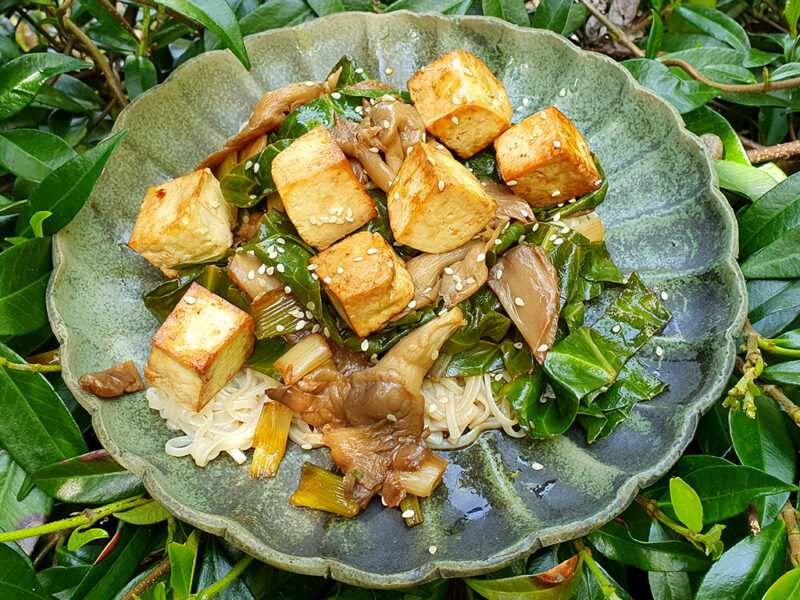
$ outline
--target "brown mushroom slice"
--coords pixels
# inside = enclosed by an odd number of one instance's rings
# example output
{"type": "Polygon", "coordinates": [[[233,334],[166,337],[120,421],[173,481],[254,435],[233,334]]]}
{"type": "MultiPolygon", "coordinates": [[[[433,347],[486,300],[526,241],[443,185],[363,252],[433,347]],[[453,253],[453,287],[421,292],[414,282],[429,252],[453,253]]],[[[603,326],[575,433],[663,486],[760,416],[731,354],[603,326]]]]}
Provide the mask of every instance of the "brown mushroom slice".
{"type": "Polygon", "coordinates": [[[483,242],[467,244],[468,250],[463,259],[445,270],[442,278],[440,294],[446,306],[453,306],[467,299],[473,294],[488,280],[488,269],[485,262],[486,257],[483,242]]]}
{"type": "Polygon", "coordinates": [[[294,83],[279,89],[267,92],[256,105],[248,121],[240,132],[227,141],[223,149],[212,154],[202,161],[198,168],[214,168],[224,160],[229,154],[242,148],[253,140],[277,128],[290,113],[301,106],[331,91],[336,85],[340,71],[336,71],[330,75],[326,81],[313,81],[294,83]]]}
{"type": "Polygon", "coordinates": [[[118,397],[123,394],[144,390],[144,385],[142,379],[133,361],[129,360],[111,367],[103,371],[86,373],[79,378],[79,384],[82,389],[88,392],[104,398],[118,397]]]}
{"type": "Polygon", "coordinates": [[[509,316],[517,327],[532,350],[535,358],[540,364],[544,363],[547,350],[553,346],[557,330],[560,294],[558,286],[559,282],[557,273],[542,247],[525,244],[521,244],[504,253],[490,271],[488,284],[500,301],[509,316]]]}
{"type": "Polygon", "coordinates": [[[268,291],[285,287],[276,277],[266,272],[267,267],[260,258],[243,251],[235,253],[228,266],[228,274],[231,280],[248,296],[250,300],[254,300],[268,291]]]}
{"type": "Polygon", "coordinates": [[[532,210],[526,201],[513,194],[510,188],[506,185],[487,180],[482,180],[481,183],[488,195],[497,202],[498,208],[496,214],[500,216],[518,220],[524,223],[533,222],[536,220],[532,210]]]}

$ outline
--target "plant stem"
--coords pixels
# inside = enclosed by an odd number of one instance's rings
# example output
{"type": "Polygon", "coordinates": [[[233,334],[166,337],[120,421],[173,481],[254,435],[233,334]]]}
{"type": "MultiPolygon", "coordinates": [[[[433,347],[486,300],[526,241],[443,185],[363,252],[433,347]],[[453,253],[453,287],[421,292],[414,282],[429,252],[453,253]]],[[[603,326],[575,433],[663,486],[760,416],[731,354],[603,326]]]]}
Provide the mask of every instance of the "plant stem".
{"type": "Polygon", "coordinates": [[[672,519],[660,510],[657,501],[640,494],[636,496],[635,501],[642,506],[651,518],[660,522],[677,533],[688,538],[692,533],[690,530],[672,519]]]}
{"type": "Polygon", "coordinates": [[[136,53],[137,57],[142,57],[146,55],[148,46],[148,39],[150,31],[151,17],[151,8],[147,6],[143,8],[142,33],[136,53]]]}
{"type": "MultiPolygon", "coordinates": [[[[166,7],[163,7],[166,13],[174,19],[186,25],[195,31],[200,31],[204,28],[194,21],[178,12],[166,7]]],[[[153,8],[161,8],[162,6],[151,0],[136,0],[136,3],[143,6],[147,6],[153,8]]]]}
{"type": "Polygon", "coordinates": [[[762,385],[761,388],[765,394],[775,400],[781,405],[787,414],[795,423],[800,428],[800,408],[789,399],[778,386],[771,384],[762,385]]]}
{"type": "Polygon", "coordinates": [[[0,357],[0,366],[15,370],[38,373],[47,372],[57,372],[61,371],[61,365],[47,365],[35,363],[31,364],[27,363],[18,363],[10,361],[4,357],[0,357]]]}
{"type": "Polygon", "coordinates": [[[758,393],[755,382],[762,372],[765,365],[758,343],[761,336],[752,327],[748,319],[745,323],[743,334],[745,341],[746,356],[744,361],[740,358],[736,357],[736,364],[744,374],[732,389],[728,391],[727,395],[723,403],[723,407],[729,407],[733,410],[742,410],[749,418],[755,418],[756,407],[753,399],[758,393]]]}
{"type": "Polygon", "coordinates": [[[797,512],[789,500],[787,501],[781,510],[780,517],[784,522],[787,530],[787,551],[789,555],[789,560],[793,567],[800,567],[800,532],[797,521],[797,512]]]}
{"type": "Polygon", "coordinates": [[[788,159],[800,154],[800,141],[793,141],[772,146],[749,150],[747,152],[747,156],[751,163],[757,164],[779,159],[788,159]]]}
{"type": "Polygon", "coordinates": [[[196,594],[197,600],[208,600],[235,580],[247,567],[254,559],[252,556],[246,555],[223,577],[212,585],[196,594]]]}
{"type": "Polygon", "coordinates": [[[124,108],[128,103],[122,88],[121,82],[117,76],[113,71],[105,57],[90,38],[76,25],[65,15],[62,20],[64,26],[81,44],[87,51],[94,61],[96,65],[102,72],[105,76],[109,86],[120,108],[124,108]]]}
{"type": "Polygon", "coordinates": [[[573,543],[580,555],[582,555],[585,563],[592,572],[600,584],[602,589],[603,595],[611,600],[621,600],[616,593],[616,589],[607,578],[592,557],[590,549],[584,544],[582,539],[580,538],[573,541],[573,543]]]}
{"type": "Polygon", "coordinates": [[[151,501],[150,499],[140,496],[136,496],[94,509],[86,509],[78,515],[57,521],[52,522],[36,527],[0,533],[0,543],[37,536],[93,524],[99,520],[114,513],[129,509],[151,501]]]}
{"type": "Polygon", "coordinates": [[[588,0],[581,0],[590,14],[608,30],[609,34],[613,36],[618,42],[629,50],[637,57],[644,57],[645,53],[628,38],[624,31],[623,31],[607,18],[608,17],[604,14],[588,0]]]}
{"type": "Polygon", "coordinates": [[[157,563],[152,570],[148,573],[127,592],[120,600],[133,600],[135,596],[142,596],[146,590],[158,581],[165,573],[169,572],[171,568],[171,564],[168,556],[165,556],[162,560],[157,563]]]}
{"type": "Polygon", "coordinates": [[[135,41],[139,42],[139,37],[131,25],[109,0],[97,0],[108,13],[132,36],[135,41]]]}
{"type": "Polygon", "coordinates": [[[694,79],[712,87],[717,88],[725,92],[748,93],[765,93],[772,90],[790,89],[800,86],[800,77],[792,78],[774,82],[766,82],[751,84],[725,84],[713,81],[707,78],[687,62],[680,59],[676,59],[669,58],[661,61],[664,66],[676,66],[681,68],[694,79]]]}
{"type": "Polygon", "coordinates": [[[800,358],[800,350],[781,347],[771,340],[761,337],[760,336],[757,342],[760,349],[771,353],[777,355],[789,357],[800,358]]]}

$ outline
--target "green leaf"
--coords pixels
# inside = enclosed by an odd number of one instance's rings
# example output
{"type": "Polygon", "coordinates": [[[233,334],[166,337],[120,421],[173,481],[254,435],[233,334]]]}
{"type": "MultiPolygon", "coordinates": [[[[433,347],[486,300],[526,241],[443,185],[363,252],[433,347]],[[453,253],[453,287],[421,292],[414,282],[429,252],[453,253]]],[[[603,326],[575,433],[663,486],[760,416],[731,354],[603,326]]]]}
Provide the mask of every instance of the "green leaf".
{"type": "Polygon", "coordinates": [[[130,55],[126,57],[124,69],[125,80],[124,81],[130,99],[133,100],[145,91],[153,87],[157,84],[157,73],[155,65],[146,57],[130,55]]]}
{"type": "Polygon", "coordinates": [[[157,501],[153,500],[149,502],[125,511],[113,514],[113,516],[127,523],[135,525],[148,525],[157,523],[168,519],[170,515],[157,501]]]}
{"type": "Polygon", "coordinates": [[[710,65],[705,68],[705,72],[709,73],[713,77],[715,81],[719,81],[725,83],[742,83],[749,84],[758,83],[758,80],[752,72],[739,65],[710,65]]]}
{"type": "Polygon", "coordinates": [[[281,377],[273,363],[291,347],[282,336],[256,340],[253,353],[246,366],[281,381],[281,377]]]}
{"type": "Polygon", "coordinates": [[[36,576],[42,591],[57,598],[68,597],[86,574],[90,567],[88,566],[60,566],[56,567],[51,567],[37,572],[36,576]]]}
{"type": "Polygon", "coordinates": [[[800,226],[787,232],[782,236],[749,256],[741,265],[743,275],[749,279],[778,279],[782,278],[793,279],[800,277],[800,226]]]}
{"type": "Polygon", "coordinates": [[[750,41],[744,28],[733,19],[724,13],[715,9],[697,5],[681,3],[675,7],[674,12],[701,31],[718,40],[722,41],[734,49],[747,51],[751,48],[750,41]]]}
{"type": "Polygon", "coordinates": [[[749,280],[747,284],[749,300],[749,317],[754,328],[764,336],[773,336],[790,327],[800,325],[800,281],[766,280],[749,280]]]}
{"type": "Polygon", "coordinates": [[[32,489],[21,499],[17,497],[17,492],[26,480],[26,475],[23,469],[13,461],[7,452],[0,450],[0,531],[10,531],[37,524],[43,523],[49,514],[53,504],[51,499],[38,489],[32,489]]]}
{"type": "Polygon", "coordinates": [[[774,364],[764,369],[761,378],[765,381],[781,385],[791,385],[793,386],[800,385],[800,360],[793,360],[774,364]]]}
{"type": "Polygon", "coordinates": [[[32,228],[33,234],[35,238],[44,238],[43,227],[43,222],[53,214],[48,211],[38,211],[31,216],[29,220],[30,227],[32,228]]]}
{"type": "Polygon", "coordinates": [[[655,59],[661,49],[663,38],[663,23],[659,15],[658,11],[651,9],[652,22],[650,31],[647,38],[647,41],[645,57],[649,59],[655,59]]]}
{"type": "Polygon", "coordinates": [[[107,531],[101,528],[91,528],[87,529],[80,527],[73,530],[68,539],[67,545],[67,549],[72,552],[95,540],[108,538],[109,534],[107,531]]]}
{"type": "Polygon", "coordinates": [[[627,407],[639,402],[651,399],[663,391],[668,387],[666,383],[662,382],[654,375],[635,357],[631,357],[623,366],[616,381],[607,392],[600,394],[594,399],[593,404],[603,411],[612,410],[627,407]]]}
{"type": "Polygon", "coordinates": [[[122,524],[119,530],[119,537],[111,551],[101,560],[92,566],[69,597],[69,600],[107,600],[114,597],[117,591],[122,588],[135,572],[141,560],[145,555],[151,542],[155,532],[153,528],[145,526],[133,526],[122,524]]]}
{"type": "Polygon", "coordinates": [[[575,419],[578,408],[578,402],[569,396],[561,398],[541,397],[543,383],[542,368],[537,364],[531,374],[522,375],[503,385],[497,393],[498,397],[504,398],[510,402],[515,410],[522,429],[532,438],[549,438],[567,431],[575,419]]]}
{"type": "Polygon", "coordinates": [[[25,129],[14,129],[0,132],[0,166],[13,174],[33,182],[40,182],[55,169],[76,156],[75,152],[62,138],[41,130],[25,129]]]}
{"type": "Polygon", "coordinates": [[[502,340],[509,328],[511,323],[510,319],[502,313],[502,307],[494,294],[486,287],[482,287],[472,296],[458,305],[467,323],[455,332],[442,347],[442,352],[450,354],[456,354],[472,348],[482,338],[488,338],[496,342],[502,340]]]}
{"type": "Polygon", "coordinates": [[[35,238],[15,245],[0,253],[0,335],[22,335],[36,330],[48,324],[45,303],[45,292],[50,275],[51,261],[50,238],[35,238]]]}
{"type": "MultiPolygon", "coordinates": [[[[9,369],[0,365],[0,445],[8,452],[12,459],[28,473],[32,473],[42,466],[86,452],[87,448],[79,429],[63,402],[46,379],[40,374],[9,369]]],[[[0,356],[12,362],[24,363],[23,359],[0,342],[0,356]]]]}
{"type": "Polygon", "coordinates": [[[656,296],[644,286],[637,274],[633,273],[623,291],[591,328],[580,327],[554,346],[548,353],[544,367],[551,381],[557,384],[570,396],[579,399],[614,383],[624,362],[640,348],[649,338],[666,324],[671,316],[656,296]]]}
{"type": "MultiPolygon", "coordinates": [[[[530,25],[528,13],[523,0],[482,0],[482,7],[484,16],[490,16],[497,17],[513,24],[526,27],[530,25]]],[[[551,0],[544,0],[545,3],[551,0]]]]}
{"type": "MultiPolygon", "coordinates": [[[[692,600],[692,592],[689,574],[684,572],[649,572],[647,575],[651,593],[654,600],[692,600]]],[[[668,541],[672,539],[667,533],[666,528],[657,521],[652,521],[650,527],[648,541],[668,541]]]]}
{"type": "Polygon", "coordinates": [[[770,189],[756,200],[747,210],[738,217],[740,237],[740,256],[747,257],[759,249],[776,240],[791,230],[800,226],[800,174],[794,174],[770,189]]]}
{"type": "Polygon", "coordinates": [[[797,37],[797,23],[800,16],[800,0],[787,0],[785,7],[785,16],[790,28],[791,36],[793,39],[797,37]]]}
{"type": "Polygon", "coordinates": [[[173,589],[174,600],[187,600],[191,592],[192,584],[197,556],[200,531],[195,529],[184,544],[173,542],[169,543],[168,551],[171,567],[170,584],[173,589]]]}
{"type": "Polygon", "coordinates": [[[504,370],[503,354],[498,345],[487,341],[480,341],[471,348],[458,353],[452,356],[445,372],[445,377],[465,377],[479,375],[485,373],[496,373],[504,370]]]}
{"type": "Polygon", "coordinates": [[[122,467],[104,451],[95,451],[43,467],[32,474],[33,479],[39,489],[60,501],[73,503],[104,504],[114,502],[143,493],[144,489],[139,479],[122,467]]]}
{"type": "Polygon", "coordinates": [[[392,3],[383,11],[387,13],[403,10],[407,10],[420,13],[435,12],[439,12],[445,14],[456,14],[461,15],[466,14],[475,0],[398,0],[392,3]]]}
{"type": "Polygon", "coordinates": [[[33,567],[29,559],[14,542],[0,544],[0,597],[16,600],[44,600],[45,596],[36,591],[37,583],[33,567]]]}
{"type": "Polygon", "coordinates": [[[663,572],[680,571],[693,572],[706,570],[712,561],[688,543],[681,541],[666,541],[646,542],[635,539],[622,524],[612,521],[593,533],[588,534],[586,538],[594,548],[609,559],[647,571],[663,572]]]}
{"type": "Polygon", "coordinates": [[[669,491],[673,509],[679,520],[694,533],[698,533],[702,530],[703,524],[703,506],[695,490],[679,477],[671,477],[669,484],[669,491]]]}
{"type": "Polygon", "coordinates": [[[264,3],[241,19],[240,24],[243,36],[277,28],[294,26],[314,18],[316,16],[305,0],[272,0],[264,3]]]}
{"type": "Polygon", "coordinates": [[[463,581],[473,590],[488,600],[568,600],[573,597],[578,587],[583,567],[583,555],[576,559],[569,559],[548,571],[534,575],[524,575],[502,578],[492,578],[482,579],[468,578],[463,581]]]}
{"type": "Polygon", "coordinates": [[[785,600],[800,597],[800,567],[797,567],[785,573],[776,581],[772,584],[764,595],[762,600],[785,600]]]}
{"type": "Polygon", "coordinates": [[[226,0],[159,0],[159,4],[176,11],[204,26],[222,41],[248,70],[250,69],[250,61],[243,40],[243,34],[235,14],[226,0]]]}
{"type": "MultiPolygon", "coordinates": [[[[35,189],[29,199],[28,213],[32,214],[39,211],[49,211],[54,214],[45,223],[44,231],[48,235],[55,233],[70,223],[74,217],[84,205],[113,151],[127,134],[128,130],[123,130],[101,142],[93,148],[66,162],[47,176],[35,189]]],[[[30,235],[32,231],[30,224],[20,218],[17,224],[17,235],[30,235]]]]}
{"type": "MultiPolygon", "coordinates": [[[[229,554],[220,538],[210,537],[204,545],[203,557],[198,570],[197,589],[204,589],[212,585],[230,572],[236,562],[229,554]]],[[[256,600],[243,578],[239,577],[214,596],[215,600],[256,600]]],[[[293,577],[287,573],[281,573],[282,578],[293,577]]],[[[291,592],[284,589],[287,594],[291,596],[291,592]]],[[[260,598],[267,598],[270,596],[266,594],[260,598]]]]}
{"type": "Polygon", "coordinates": [[[531,21],[531,26],[535,28],[546,29],[553,31],[558,34],[562,34],[566,27],[569,15],[570,7],[572,4],[571,0],[543,0],[538,5],[531,21]]]}
{"type": "Polygon", "coordinates": [[[695,600],[718,600],[722,598],[734,598],[738,600],[760,600],[772,582],[776,580],[782,571],[785,558],[786,538],[786,528],[782,521],[778,520],[764,528],[757,536],[749,536],[725,552],[720,560],[713,564],[703,579],[696,593],[695,600]]]}
{"type": "Polygon", "coordinates": [[[308,0],[308,3],[314,11],[320,17],[340,12],[344,12],[348,10],[344,5],[341,0],[308,0]]]}
{"type": "Polygon", "coordinates": [[[755,167],[727,160],[715,160],[715,165],[719,180],[719,187],[737,192],[755,201],[775,186],[777,182],[767,173],[755,167]]]}
{"type": "Polygon", "coordinates": [[[220,297],[226,297],[227,291],[232,284],[226,270],[214,265],[207,265],[186,270],[177,278],[164,283],[143,295],[143,300],[146,307],[161,323],[165,320],[194,281],[220,297]]]}
{"type": "MultiPolygon", "coordinates": [[[[755,398],[757,410],[755,419],[748,418],[742,411],[729,411],[729,426],[734,448],[742,464],[758,469],[783,481],[789,482],[796,481],[797,470],[796,455],[793,449],[793,442],[788,432],[785,416],[772,399],[761,396],[755,398]]],[[[756,507],[762,523],[767,524],[776,518],[788,496],[788,491],[781,494],[772,495],[756,500],[756,507]]]]}
{"type": "MultiPolygon", "coordinates": [[[[760,497],[794,491],[798,488],[794,485],[786,482],[752,467],[736,465],[721,465],[703,468],[688,474],[682,478],[697,492],[703,506],[703,521],[707,524],[716,523],[744,512],[750,503],[760,497]]],[[[668,497],[662,497],[659,501],[659,507],[668,514],[673,515],[672,503],[668,497]]]]}
{"type": "Polygon", "coordinates": [[[309,102],[290,113],[282,123],[277,133],[278,138],[284,140],[292,140],[322,125],[330,130],[334,124],[334,105],[326,95],[309,102]]]}
{"type": "Polygon", "coordinates": [[[687,129],[699,136],[708,133],[716,134],[722,140],[724,151],[723,158],[728,161],[749,165],[746,152],[741,141],[733,128],[723,116],[708,107],[704,106],[683,115],[684,121],[687,129]]]}
{"type": "Polygon", "coordinates": [[[227,202],[239,207],[252,207],[268,195],[277,191],[271,172],[272,162],[279,153],[290,145],[293,140],[287,139],[282,139],[268,145],[261,153],[240,163],[221,179],[220,186],[224,197],[227,202]],[[255,164],[259,167],[254,170],[255,164]]]}
{"type": "Polygon", "coordinates": [[[4,120],[25,108],[34,98],[45,81],[55,75],[71,71],[88,68],[91,64],[62,54],[48,53],[29,53],[14,59],[0,66],[0,121],[4,120]]]}
{"type": "Polygon", "coordinates": [[[681,79],[670,71],[667,67],[656,61],[643,58],[626,60],[620,63],[633,75],[640,84],[651,89],[674,106],[681,113],[686,113],[704,105],[721,94],[720,90],[697,81],[681,79]]]}

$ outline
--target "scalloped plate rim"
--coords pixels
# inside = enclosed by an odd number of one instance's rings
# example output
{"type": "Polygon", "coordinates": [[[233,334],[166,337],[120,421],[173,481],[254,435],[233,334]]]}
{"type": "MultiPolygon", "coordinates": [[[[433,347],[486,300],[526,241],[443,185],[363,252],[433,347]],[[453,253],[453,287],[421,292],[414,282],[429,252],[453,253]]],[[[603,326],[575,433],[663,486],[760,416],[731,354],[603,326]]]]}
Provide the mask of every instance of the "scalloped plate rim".
{"type": "MultiPolygon", "coordinates": [[[[349,584],[389,589],[419,584],[441,577],[463,577],[483,574],[503,567],[541,547],[583,535],[605,524],[631,504],[638,491],[661,477],[678,460],[693,437],[699,418],[709,410],[722,392],[732,369],[738,341],[747,313],[747,294],[744,279],[736,259],[738,251],[738,227],[733,211],[718,187],[718,178],[713,163],[700,139],[685,128],[682,118],[675,108],[652,91],[640,85],[626,69],[607,56],[581,49],[549,30],[520,27],[494,17],[413,12],[402,10],[381,15],[361,12],[345,12],[318,18],[295,26],[270,30],[247,36],[248,41],[282,31],[304,29],[322,20],[340,19],[352,16],[380,19],[395,16],[459,22],[488,21],[520,33],[548,36],[583,58],[613,64],[630,85],[632,95],[646,95],[667,106],[681,134],[697,146],[705,158],[709,176],[707,188],[722,210],[724,221],[730,229],[730,253],[718,266],[726,268],[734,277],[741,299],[738,312],[725,330],[727,367],[721,372],[702,400],[695,400],[691,413],[686,415],[680,439],[658,464],[629,479],[617,489],[614,501],[579,528],[571,527],[567,538],[563,532],[568,526],[558,526],[528,535],[499,554],[480,560],[438,561],[433,554],[429,562],[419,568],[387,574],[377,574],[354,567],[339,559],[318,557],[297,557],[283,553],[263,543],[253,543],[253,535],[232,518],[196,510],[179,502],[156,481],[152,465],[140,457],[123,452],[108,435],[99,417],[100,399],[83,391],[67,367],[62,374],[66,384],[77,400],[92,415],[92,425],[100,442],[122,466],[141,478],[148,493],[176,517],[203,530],[223,537],[227,541],[268,564],[297,573],[331,577],[349,584]]],[[[60,236],[56,233],[52,250],[53,270],[47,287],[47,309],[53,331],[60,344],[64,355],[68,355],[69,333],[54,301],[54,290],[68,266],[60,247],[60,236]]],[[[191,59],[174,70],[164,82],[140,95],[136,100],[169,85],[173,78],[187,65],[211,55],[231,52],[225,49],[209,51],[191,59]]],[[[132,102],[119,115],[111,132],[116,133],[124,124],[132,102]]]]}

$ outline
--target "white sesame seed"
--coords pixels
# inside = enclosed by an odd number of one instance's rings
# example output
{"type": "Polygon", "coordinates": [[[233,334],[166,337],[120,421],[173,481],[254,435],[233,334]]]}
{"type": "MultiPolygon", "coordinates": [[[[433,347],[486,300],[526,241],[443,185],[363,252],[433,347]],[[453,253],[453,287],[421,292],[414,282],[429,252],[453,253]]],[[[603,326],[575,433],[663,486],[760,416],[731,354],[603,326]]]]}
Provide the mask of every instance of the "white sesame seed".
{"type": "Polygon", "coordinates": [[[551,234],[548,239],[550,241],[554,241],[559,236],[556,234],[551,234]]]}
{"type": "Polygon", "coordinates": [[[487,187],[488,186],[488,182],[486,181],[481,181],[481,185],[484,187],[487,187]]]}
{"type": "Polygon", "coordinates": [[[526,97],[525,96],[522,100],[523,105],[528,106],[530,103],[530,99],[526,97]]]}
{"type": "Polygon", "coordinates": [[[394,415],[390,413],[388,415],[387,413],[386,419],[392,422],[396,422],[397,421],[397,417],[394,415]]]}
{"type": "Polygon", "coordinates": [[[539,228],[539,222],[535,223],[532,229],[532,232],[536,232],[539,228]]]}
{"type": "Polygon", "coordinates": [[[558,205],[556,206],[560,208],[564,206],[564,202],[562,202],[558,204],[558,205]]]}
{"type": "Polygon", "coordinates": [[[502,245],[502,241],[500,239],[496,239],[494,242],[495,245],[502,245]]]}
{"type": "Polygon", "coordinates": [[[285,268],[283,264],[282,263],[278,263],[276,268],[279,273],[283,273],[285,272],[285,268]]]}
{"type": "Polygon", "coordinates": [[[559,96],[564,97],[566,94],[567,93],[566,88],[562,88],[559,92],[559,96]]]}
{"type": "Polygon", "coordinates": [[[618,333],[621,331],[621,327],[618,323],[617,325],[613,326],[611,330],[614,333],[618,333]]]}
{"type": "Polygon", "coordinates": [[[428,550],[431,555],[434,555],[437,551],[437,546],[433,545],[431,545],[428,550]]]}
{"type": "Polygon", "coordinates": [[[561,142],[558,140],[554,140],[553,142],[553,146],[556,148],[560,148],[561,146],[561,142]]]}
{"type": "Polygon", "coordinates": [[[384,129],[388,129],[390,126],[390,122],[387,120],[383,120],[382,123],[382,125],[384,129]]]}
{"type": "Polygon", "coordinates": [[[415,514],[413,510],[409,509],[405,511],[400,515],[405,519],[412,518],[415,514]]]}
{"type": "Polygon", "coordinates": [[[542,120],[546,120],[547,118],[546,112],[542,111],[539,114],[539,115],[542,120]]]}
{"type": "Polygon", "coordinates": [[[460,282],[458,282],[455,287],[457,291],[459,291],[463,290],[464,285],[460,282]]]}
{"type": "Polygon", "coordinates": [[[416,302],[415,300],[411,300],[408,304],[408,308],[411,309],[415,308],[417,303],[416,302]]]}
{"type": "Polygon", "coordinates": [[[476,258],[476,262],[480,263],[484,261],[485,259],[485,253],[479,253],[476,258]]]}
{"type": "Polygon", "coordinates": [[[253,167],[253,172],[257,174],[260,168],[260,163],[255,163],[253,167]]]}
{"type": "Polygon", "coordinates": [[[359,67],[357,69],[356,67],[355,73],[360,74],[364,73],[363,72],[363,68],[359,67]]]}
{"type": "Polygon", "coordinates": [[[437,410],[438,408],[436,404],[431,404],[428,409],[428,412],[432,414],[434,414],[437,410]]]}
{"type": "Polygon", "coordinates": [[[513,347],[518,350],[521,350],[523,347],[523,343],[521,342],[517,342],[513,344],[513,347]]]}
{"type": "Polygon", "coordinates": [[[274,275],[275,269],[273,266],[269,266],[266,271],[268,275],[274,275]]]}
{"type": "Polygon", "coordinates": [[[309,301],[307,307],[308,309],[313,311],[316,307],[315,303],[313,301],[309,301]]]}
{"type": "Polygon", "coordinates": [[[504,271],[503,269],[498,269],[496,273],[495,278],[498,280],[502,279],[502,278],[504,271]]]}
{"type": "Polygon", "coordinates": [[[287,285],[287,286],[284,287],[284,291],[287,295],[288,294],[292,293],[291,287],[287,285]]]}
{"type": "Polygon", "coordinates": [[[622,280],[622,283],[625,285],[629,284],[628,283],[628,279],[626,278],[622,280]]]}
{"type": "Polygon", "coordinates": [[[438,183],[438,187],[439,191],[443,191],[445,186],[445,182],[443,180],[439,180],[438,183]]]}
{"type": "Polygon", "coordinates": [[[369,348],[369,343],[367,339],[363,340],[360,346],[362,351],[366,352],[369,348]]]}
{"type": "Polygon", "coordinates": [[[390,67],[387,67],[384,72],[385,72],[386,75],[391,75],[394,71],[394,69],[390,67]]]}
{"type": "Polygon", "coordinates": [[[296,325],[295,327],[296,331],[300,331],[301,330],[306,326],[307,322],[304,320],[299,320],[296,325]]]}
{"type": "Polygon", "coordinates": [[[660,357],[662,356],[664,352],[662,347],[660,346],[656,346],[656,350],[655,351],[656,355],[660,357]]]}
{"type": "Polygon", "coordinates": [[[568,204],[574,204],[577,200],[577,198],[573,198],[568,201],[568,204]]]}
{"type": "Polygon", "coordinates": [[[434,360],[436,360],[437,359],[439,355],[439,351],[438,350],[434,350],[431,355],[431,359],[434,360]]]}
{"type": "Polygon", "coordinates": [[[459,122],[458,118],[455,116],[454,115],[451,119],[451,121],[452,123],[457,125],[459,122]]]}
{"type": "Polygon", "coordinates": [[[515,180],[509,180],[506,184],[510,187],[516,186],[518,182],[515,180]]]}
{"type": "Polygon", "coordinates": [[[669,297],[667,293],[667,292],[662,291],[660,295],[660,296],[663,301],[667,301],[669,297]]]}
{"type": "Polygon", "coordinates": [[[285,327],[283,325],[279,324],[277,325],[276,326],[276,331],[280,332],[284,331],[285,327]]]}
{"type": "Polygon", "coordinates": [[[556,197],[560,196],[561,193],[560,190],[555,190],[551,193],[551,197],[556,197]]]}
{"type": "Polygon", "coordinates": [[[333,98],[337,100],[341,98],[342,97],[341,93],[337,92],[334,92],[331,94],[332,98],[333,98]]]}
{"type": "Polygon", "coordinates": [[[372,255],[378,253],[378,249],[376,248],[370,248],[366,251],[368,255],[372,255]]]}
{"type": "Polygon", "coordinates": [[[355,108],[355,112],[356,112],[359,114],[363,114],[363,108],[362,106],[358,106],[355,108]]]}
{"type": "Polygon", "coordinates": [[[355,219],[353,217],[349,216],[348,216],[344,219],[348,222],[354,222],[355,219]]]}
{"type": "Polygon", "coordinates": [[[561,216],[560,213],[556,213],[553,218],[553,222],[557,222],[559,221],[561,216]]]}
{"type": "Polygon", "coordinates": [[[559,245],[563,244],[564,240],[564,238],[558,237],[554,241],[554,245],[559,245]]]}
{"type": "Polygon", "coordinates": [[[471,277],[470,277],[466,279],[466,283],[470,285],[475,283],[475,278],[471,277]]]}
{"type": "Polygon", "coordinates": [[[213,201],[211,205],[211,207],[215,209],[218,208],[219,208],[220,205],[219,202],[215,201],[213,201]]]}
{"type": "Polygon", "coordinates": [[[313,87],[315,84],[315,82],[311,81],[306,81],[305,84],[308,87],[313,87]]]}
{"type": "Polygon", "coordinates": [[[337,268],[337,273],[339,274],[343,274],[344,272],[343,266],[342,268],[341,266],[337,268]]]}
{"type": "Polygon", "coordinates": [[[563,234],[569,233],[570,229],[568,225],[567,227],[566,224],[561,231],[562,235],[563,234]]]}
{"type": "Polygon", "coordinates": [[[250,269],[247,275],[247,276],[249,280],[253,280],[255,277],[255,271],[250,269]]]}
{"type": "Polygon", "coordinates": [[[310,450],[314,447],[312,445],[308,443],[305,443],[301,445],[301,448],[304,450],[310,450]]]}
{"type": "Polygon", "coordinates": [[[524,301],[519,297],[515,297],[514,300],[514,302],[516,305],[521,307],[524,306],[524,301]]]}
{"type": "Polygon", "coordinates": [[[531,463],[531,468],[536,471],[539,471],[545,468],[544,467],[541,463],[536,462],[532,462],[534,463],[531,463]]]}
{"type": "Polygon", "coordinates": [[[379,153],[380,152],[379,148],[375,147],[370,147],[369,150],[369,152],[375,153],[379,153]]]}
{"type": "Polygon", "coordinates": [[[499,381],[503,379],[503,375],[499,373],[495,375],[494,378],[495,381],[499,381]]]}
{"type": "Polygon", "coordinates": [[[515,110],[518,112],[522,112],[524,110],[524,106],[522,105],[518,105],[515,110]]]}
{"type": "Polygon", "coordinates": [[[327,276],[323,278],[323,282],[327,284],[329,284],[332,282],[332,278],[328,276],[327,276]]]}
{"type": "Polygon", "coordinates": [[[320,325],[318,324],[314,324],[314,325],[312,328],[312,333],[316,333],[319,332],[320,328],[320,325]]]}
{"type": "Polygon", "coordinates": [[[195,298],[191,296],[184,296],[184,298],[183,299],[185,303],[190,304],[190,305],[195,303],[195,298]]]}
{"type": "Polygon", "coordinates": [[[600,185],[602,184],[602,179],[598,179],[594,181],[594,184],[599,186],[600,185]]]}
{"type": "Polygon", "coordinates": [[[266,265],[262,264],[258,269],[258,274],[262,275],[265,273],[266,269],[266,265]]]}
{"type": "Polygon", "coordinates": [[[253,162],[251,161],[247,161],[245,165],[245,168],[248,170],[252,168],[253,164],[253,162]]]}
{"type": "Polygon", "coordinates": [[[548,349],[548,345],[546,344],[541,344],[537,349],[538,352],[546,352],[548,349]]]}
{"type": "Polygon", "coordinates": [[[257,195],[253,194],[252,194],[248,197],[252,200],[253,200],[257,199],[257,195]]]}

